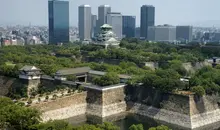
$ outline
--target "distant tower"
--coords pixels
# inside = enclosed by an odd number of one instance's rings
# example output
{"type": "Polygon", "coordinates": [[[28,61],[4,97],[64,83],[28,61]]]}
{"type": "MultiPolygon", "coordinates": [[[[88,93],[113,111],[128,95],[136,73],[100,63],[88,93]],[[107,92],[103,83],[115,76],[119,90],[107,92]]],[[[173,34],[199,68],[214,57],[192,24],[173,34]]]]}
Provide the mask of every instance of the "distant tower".
{"type": "Polygon", "coordinates": [[[148,27],[156,25],[155,24],[155,7],[151,5],[143,5],[141,8],[141,15],[140,30],[141,30],[140,33],[141,33],[140,36],[146,39],[148,38],[148,27]]]}
{"type": "Polygon", "coordinates": [[[88,5],[81,5],[80,7],[79,5],[78,11],[79,15],[78,13],[79,26],[78,24],[79,28],[78,26],[79,30],[79,37],[81,41],[86,40],[91,40],[91,38],[92,30],[91,32],[92,26],[92,19],[91,21],[92,16],[91,11],[91,7],[88,5]]]}
{"type": "Polygon", "coordinates": [[[70,42],[69,41],[69,3],[68,1],[50,0],[48,2],[49,24],[49,44],[66,43],[70,42]]]}
{"type": "Polygon", "coordinates": [[[107,14],[107,18],[106,21],[107,19],[107,24],[111,25],[114,33],[115,33],[117,38],[120,39],[122,39],[122,25],[123,27],[122,22],[122,14],[117,12],[112,12],[107,14]]]}
{"type": "Polygon", "coordinates": [[[135,37],[135,33],[136,21],[136,17],[134,16],[123,16],[123,35],[128,38],[135,37]]]}
{"type": "Polygon", "coordinates": [[[107,23],[106,18],[107,14],[111,12],[111,7],[108,5],[102,5],[98,7],[98,28],[99,28],[103,25],[107,23]]]}
{"type": "Polygon", "coordinates": [[[91,35],[93,39],[96,35],[97,33],[97,15],[92,15],[92,19],[91,17],[92,23],[91,22],[92,26],[92,34],[91,35]]]}

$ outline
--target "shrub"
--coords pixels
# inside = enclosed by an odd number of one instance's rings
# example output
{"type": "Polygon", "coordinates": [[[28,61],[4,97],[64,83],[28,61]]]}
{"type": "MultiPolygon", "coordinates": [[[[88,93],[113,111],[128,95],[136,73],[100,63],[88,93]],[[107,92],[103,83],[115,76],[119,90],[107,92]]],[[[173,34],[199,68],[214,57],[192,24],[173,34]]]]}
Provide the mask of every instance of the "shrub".
{"type": "Polygon", "coordinates": [[[205,95],[205,89],[201,86],[197,86],[192,88],[192,92],[195,92],[196,95],[201,96],[205,95]]]}
{"type": "Polygon", "coordinates": [[[134,124],[128,128],[130,129],[128,130],[144,130],[143,125],[142,124],[134,125],[134,124]]]}
{"type": "Polygon", "coordinates": [[[97,85],[104,86],[112,85],[117,84],[120,82],[120,78],[119,77],[116,73],[110,72],[104,75],[105,76],[98,77],[93,80],[93,83],[97,85]]]}
{"type": "Polygon", "coordinates": [[[55,100],[56,100],[58,96],[55,94],[54,94],[52,99],[55,100]]]}
{"type": "Polygon", "coordinates": [[[84,89],[85,88],[81,85],[80,87],[79,85],[78,92],[82,92],[84,89]]]}
{"type": "Polygon", "coordinates": [[[41,102],[41,98],[38,98],[38,102],[41,102]]]}
{"type": "Polygon", "coordinates": [[[48,94],[45,98],[45,101],[48,101],[49,97],[48,94]]]}
{"type": "Polygon", "coordinates": [[[148,129],[150,130],[172,130],[170,128],[164,125],[160,125],[162,126],[152,127],[148,129]]]}
{"type": "Polygon", "coordinates": [[[29,104],[33,103],[31,102],[33,101],[29,98],[27,102],[29,104]]]}
{"type": "Polygon", "coordinates": [[[76,81],[77,77],[74,75],[69,75],[66,77],[68,81],[76,81]]]}

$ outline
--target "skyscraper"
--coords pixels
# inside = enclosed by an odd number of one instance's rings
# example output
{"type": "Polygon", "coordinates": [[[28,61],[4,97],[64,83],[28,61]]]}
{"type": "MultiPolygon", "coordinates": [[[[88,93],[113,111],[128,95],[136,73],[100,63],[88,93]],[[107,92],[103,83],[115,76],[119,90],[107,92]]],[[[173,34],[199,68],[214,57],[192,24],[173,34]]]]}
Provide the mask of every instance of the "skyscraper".
{"type": "Polygon", "coordinates": [[[69,41],[69,2],[67,1],[52,0],[48,1],[48,7],[49,25],[49,44],[66,43],[70,42],[69,41]]]}
{"type": "Polygon", "coordinates": [[[191,26],[176,26],[176,37],[178,41],[187,42],[191,42],[192,40],[192,35],[193,37],[192,31],[193,33],[193,27],[191,26]]]}
{"type": "Polygon", "coordinates": [[[78,18],[79,22],[78,21],[79,27],[78,26],[79,30],[79,37],[81,41],[86,40],[91,40],[91,38],[92,30],[91,32],[92,26],[91,28],[92,24],[92,19],[91,21],[92,16],[91,11],[91,7],[88,5],[81,5],[81,7],[80,5],[78,9],[79,9],[78,13],[79,12],[78,18]]]}
{"type": "Polygon", "coordinates": [[[147,39],[148,37],[148,27],[156,25],[155,24],[155,7],[151,5],[143,5],[141,8],[141,20],[140,24],[141,34],[140,33],[141,37],[142,37],[147,39]]]}
{"type": "Polygon", "coordinates": [[[91,21],[92,19],[91,25],[92,23],[91,27],[92,25],[92,36],[91,34],[92,38],[94,38],[97,32],[97,15],[92,15],[91,21]]]}
{"type": "Polygon", "coordinates": [[[122,39],[122,14],[117,12],[110,12],[112,13],[108,13],[107,16],[107,24],[111,25],[112,27],[113,32],[115,33],[117,38],[120,39],[122,39]]]}
{"type": "Polygon", "coordinates": [[[135,37],[135,33],[136,21],[136,17],[134,16],[123,16],[123,21],[122,19],[123,23],[123,35],[128,38],[133,37],[135,37]]]}
{"type": "Polygon", "coordinates": [[[98,28],[102,26],[102,25],[107,23],[106,18],[107,14],[111,12],[111,7],[108,5],[102,5],[98,7],[98,28]]]}

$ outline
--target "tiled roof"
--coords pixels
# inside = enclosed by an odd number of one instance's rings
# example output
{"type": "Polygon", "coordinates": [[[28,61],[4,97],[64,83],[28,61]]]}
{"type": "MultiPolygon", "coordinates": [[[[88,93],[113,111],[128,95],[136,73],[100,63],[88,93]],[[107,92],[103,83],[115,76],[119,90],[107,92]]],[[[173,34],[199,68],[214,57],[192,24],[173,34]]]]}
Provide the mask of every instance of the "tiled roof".
{"type": "Polygon", "coordinates": [[[77,68],[72,68],[60,70],[56,72],[56,75],[68,75],[75,74],[88,73],[90,69],[90,67],[81,67],[77,68]]]}
{"type": "Polygon", "coordinates": [[[34,66],[30,66],[26,65],[19,70],[23,71],[27,71],[36,70],[40,70],[40,69],[34,66]]]}

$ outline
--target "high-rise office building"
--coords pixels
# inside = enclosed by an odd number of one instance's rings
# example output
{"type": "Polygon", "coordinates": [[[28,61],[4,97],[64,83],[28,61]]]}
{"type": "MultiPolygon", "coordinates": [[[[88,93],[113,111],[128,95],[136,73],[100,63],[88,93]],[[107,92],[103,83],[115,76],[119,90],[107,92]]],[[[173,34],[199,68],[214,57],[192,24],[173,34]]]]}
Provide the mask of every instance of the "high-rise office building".
{"type": "Polygon", "coordinates": [[[92,30],[92,35],[91,35],[93,39],[96,35],[98,30],[97,29],[97,15],[92,15],[91,21],[92,19],[91,25],[92,23],[91,27],[92,25],[92,29],[91,32],[92,30]]]}
{"type": "Polygon", "coordinates": [[[148,39],[149,41],[164,42],[168,42],[172,43],[176,41],[176,28],[175,26],[165,25],[161,25],[157,26],[150,26],[148,29],[148,39]]]}
{"type": "Polygon", "coordinates": [[[110,12],[112,13],[108,13],[107,16],[107,24],[111,25],[112,27],[113,32],[115,33],[117,38],[120,39],[122,39],[122,14],[117,12],[110,12]]]}
{"type": "Polygon", "coordinates": [[[81,41],[87,40],[91,40],[91,38],[92,30],[91,32],[92,26],[91,28],[92,24],[92,19],[91,21],[92,16],[91,11],[91,7],[88,5],[81,5],[80,7],[79,5],[78,12],[79,13],[78,16],[79,23],[78,21],[79,27],[78,26],[79,30],[79,37],[81,41]]]}
{"type": "Polygon", "coordinates": [[[98,7],[98,23],[97,24],[99,29],[103,24],[106,24],[107,23],[106,18],[107,14],[111,12],[111,7],[108,5],[102,5],[98,7]]]}
{"type": "Polygon", "coordinates": [[[193,34],[193,27],[191,26],[176,26],[176,38],[178,41],[187,42],[191,42],[193,38],[192,39],[193,35],[192,32],[193,34]]]}
{"type": "Polygon", "coordinates": [[[135,30],[135,38],[140,38],[140,27],[136,27],[135,30]]]}
{"type": "Polygon", "coordinates": [[[49,2],[48,0],[48,7],[49,25],[49,44],[66,43],[70,42],[69,41],[69,2],[67,1],[54,0],[50,0],[49,2]]]}
{"type": "Polygon", "coordinates": [[[123,18],[122,22],[123,20],[123,36],[128,37],[126,38],[135,37],[135,33],[136,21],[136,17],[134,16],[125,16],[121,17],[123,18]]]}
{"type": "Polygon", "coordinates": [[[148,27],[156,25],[155,24],[155,7],[151,5],[143,5],[141,8],[141,15],[140,26],[141,32],[140,36],[143,38],[147,39],[148,37],[148,27]]]}

